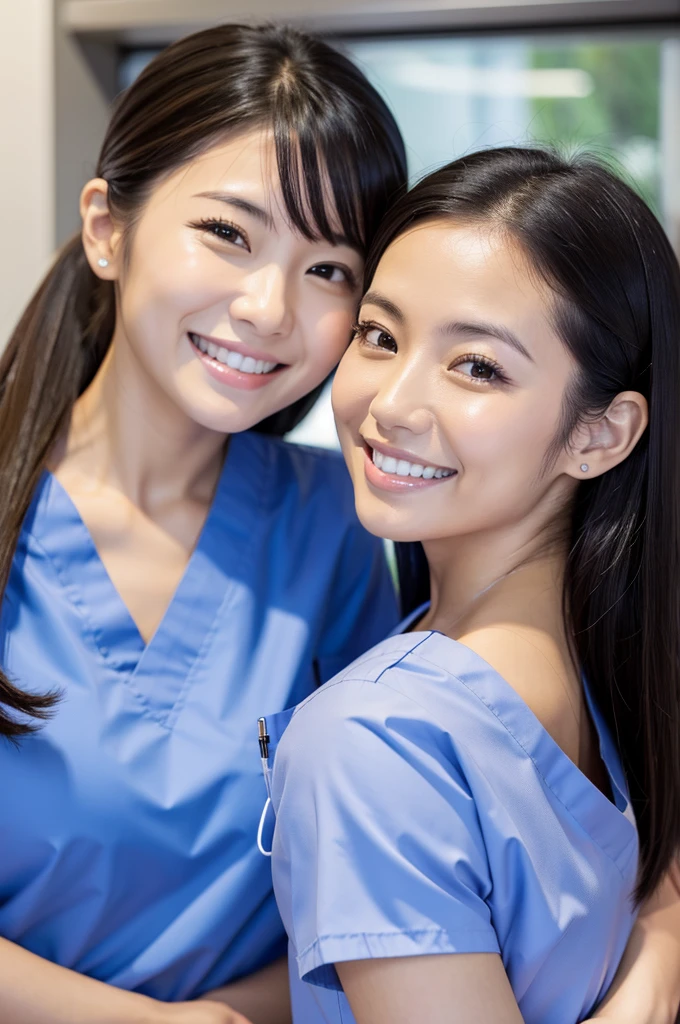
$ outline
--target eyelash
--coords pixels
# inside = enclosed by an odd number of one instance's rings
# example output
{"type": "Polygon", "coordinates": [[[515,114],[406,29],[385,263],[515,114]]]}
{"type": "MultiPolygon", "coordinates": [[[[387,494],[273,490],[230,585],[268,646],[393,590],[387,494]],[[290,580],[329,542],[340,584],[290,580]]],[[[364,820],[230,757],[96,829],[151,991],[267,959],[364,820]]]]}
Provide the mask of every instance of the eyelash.
{"type": "Polygon", "coordinates": [[[360,344],[364,345],[369,348],[381,350],[379,346],[367,341],[367,335],[371,330],[376,330],[390,338],[393,337],[376,323],[368,321],[359,321],[352,326],[352,337],[359,339],[360,344]]]}
{"type": "MultiPolygon", "coordinates": [[[[251,251],[244,231],[235,224],[220,218],[204,218],[188,225],[193,228],[211,234],[220,240],[235,245],[236,243],[230,238],[225,237],[220,231],[232,231],[246,244],[236,247],[243,248],[249,252],[251,251]]],[[[342,271],[345,275],[347,284],[353,290],[357,287],[356,276],[348,268],[335,265],[319,263],[313,266],[310,270],[328,266],[342,271]]]]}
{"type": "Polygon", "coordinates": [[[486,367],[494,372],[495,376],[495,380],[487,380],[471,377],[468,378],[477,384],[508,383],[509,381],[503,372],[501,366],[496,362],[488,357],[475,353],[469,353],[456,358],[449,368],[452,369],[457,366],[469,363],[486,367]]]}
{"type": "MultiPolygon", "coordinates": [[[[447,369],[452,369],[466,363],[470,363],[487,367],[495,374],[495,380],[485,380],[479,378],[467,377],[476,384],[484,385],[496,382],[505,384],[509,382],[500,365],[489,357],[474,353],[467,353],[456,358],[447,369]]],[[[367,334],[373,330],[385,335],[395,343],[391,335],[375,322],[359,321],[352,327],[353,337],[358,339],[360,344],[375,350],[389,351],[367,340],[367,334]]]]}
{"type": "MultiPolygon", "coordinates": [[[[327,267],[333,270],[340,270],[345,276],[345,282],[349,288],[353,291],[356,289],[357,285],[356,277],[348,267],[337,265],[339,264],[323,263],[318,263],[309,268],[308,273],[314,270],[327,267]]],[[[328,282],[336,285],[339,282],[328,282]]],[[[322,275],[314,275],[323,278],[322,275]]]]}
{"type": "Polygon", "coordinates": [[[236,246],[251,251],[245,233],[234,223],[218,218],[204,218],[196,222],[191,223],[189,227],[211,234],[220,240],[236,245],[233,239],[226,237],[221,232],[227,231],[232,232],[238,236],[244,244],[243,246],[236,246]]]}

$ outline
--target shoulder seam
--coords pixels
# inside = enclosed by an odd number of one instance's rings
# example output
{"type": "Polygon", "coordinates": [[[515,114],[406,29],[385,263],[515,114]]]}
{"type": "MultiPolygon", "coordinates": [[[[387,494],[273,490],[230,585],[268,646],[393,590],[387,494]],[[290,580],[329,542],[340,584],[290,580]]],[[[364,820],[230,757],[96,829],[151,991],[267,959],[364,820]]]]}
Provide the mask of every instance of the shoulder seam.
{"type": "Polygon", "coordinates": [[[413,654],[424,643],[434,634],[431,630],[428,634],[406,652],[405,652],[395,661],[383,669],[379,674],[374,681],[374,683],[378,683],[386,672],[396,667],[406,658],[413,654]]]}
{"type": "MultiPolygon", "coordinates": [[[[386,672],[397,666],[423,643],[429,638],[429,634],[407,651],[402,653],[395,661],[383,668],[375,679],[357,675],[348,675],[349,669],[346,669],[336,680],[330,680],[319,687],[294,709],[291,720],[307,707],[318,697],[331,689],[348,682],[359,682],[374,685],[378,683],[386,672]]],[[[374,659],[379,659],[380,655],[373,655],[374,659]]]]}

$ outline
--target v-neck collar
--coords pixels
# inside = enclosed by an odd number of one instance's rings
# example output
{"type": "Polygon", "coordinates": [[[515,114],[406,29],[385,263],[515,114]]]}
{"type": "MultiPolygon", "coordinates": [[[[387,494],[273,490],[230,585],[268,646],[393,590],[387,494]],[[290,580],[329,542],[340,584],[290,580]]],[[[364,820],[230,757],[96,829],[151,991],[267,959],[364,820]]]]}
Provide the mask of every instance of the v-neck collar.
{"type": "MultiPolygon", "coordinates": [[[[484,659],[470,648],[436,630],[410,632],[410,627],[418,623],[430,606],[428,600],[408,615],[392,632],[391,637],[402,635],[418,644],[425,638],[433,638],[434,648],[442,654],[441,667],[448,667],[448,645],[454,645],[470,663],[481,664],[486,671],[465,684],[478,694],[510,731],[508,722],[519,723],[517,731],[523,736],[523,744],[537,764],[547,768],[545,777],[549,785],[560,793],[567,787],[572,813],[586,822],[588,831],[617,859],[620,852],[610,836],[619,834],[608,827],[619,813],[628,821],[630,842],[636,835],[634,814],[620,756],[604,717],[594,699],[587,679],[582,675],[582,684],[585,698],[597,736],[600,756],[611,787],[612,799],[602,793],[560,747],[515,689],[484,659]],[[495,680],[493,693],[485,693],[485,686],[489,679],[495,680]]],[[[624,856],[629,856],[632,847],[627,843],[624,856]]]]}
{"type": "Polygon", "coordinates": [[[427,659],[448,671],[451,648],[458,649],[458,658],[467,669],[464,685],[478,696],[531,758],[545,783],[600,847],[624,870],[637,846],[635,819],[619,755],[604,719],[591,695],[587,680],[582,676],[582,685],[598,738],[601,756],[611,787],[613,799],[605,795],[579,768],[553,738],[532,710],[509,683],[482,657],[470,648],[438,631],[411,632],[408,637],[416,646],[428,640],[427,659]]]}
{"type": "Polygon", "coordinates": [[[149,714],[169,727],[174,720],[174,712],[203,650],[207,647],[216,627],[215,620],[235,589],[235,581],[242,581],[257,542],[258,511],[266,504],[267,448],[265,437],[247,432],[233,435],[212,503],[197,542],[178,585],[153,636],[146,645],[136,625],[103,564],[90,533],[67,492],[52,473],[44,471],[27,518],[30,531],[54,565],[61,582],[82,618],[84,631],[106,664],[125,678],[149,714]]]}

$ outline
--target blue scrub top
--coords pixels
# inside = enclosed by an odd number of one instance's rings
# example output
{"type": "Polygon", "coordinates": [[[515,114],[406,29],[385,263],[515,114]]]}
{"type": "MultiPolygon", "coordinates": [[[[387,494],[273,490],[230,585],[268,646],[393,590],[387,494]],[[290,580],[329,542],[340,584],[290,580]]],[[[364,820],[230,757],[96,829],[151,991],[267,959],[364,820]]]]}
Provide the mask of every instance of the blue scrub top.
{"type": "Polygon", "coordinates": [[[634,921],[631,896],[636,880],[638,846],[636,829],[618,754],[598,710],[589,702],[613,796],[613,803],[588,780],[558,746],[514,689],[475,652],[437,632],[416,632],[387,639],[294,709],[267,723],[274,741],[273,802],[276,814],[272,861],[275,893],[290,940],[290,966],[295,1024],[350,1024],[355,1021],[333,965],[337,962],[427,954],[500,953],[526,1024],[572,1024],[587,1017],[610,985],[634,921]]]}
{"type": "Polygon", "coordinates": [[[7,589],[0,626],[4,670],[23,687],[39,691],[60,687],[65,695],[52,721],[17,748],[0,740],[0,934],[50,960],[96,978],[166,1000],[184,999],[252,971],[285,951],[285,937],[272,893],[270,865],[255,848],[264,786],[254,732],[257,716],[294,704],[390,631],[397,619],[396,604],[381,545],[357,524],[350,481],[338,454],[299,448],[252,432],[233,436],[212,508],[177,591],[155,635],[146,646],[108,576],[75,506],[52,474],[44,474],[25,522],[7,589]]]}

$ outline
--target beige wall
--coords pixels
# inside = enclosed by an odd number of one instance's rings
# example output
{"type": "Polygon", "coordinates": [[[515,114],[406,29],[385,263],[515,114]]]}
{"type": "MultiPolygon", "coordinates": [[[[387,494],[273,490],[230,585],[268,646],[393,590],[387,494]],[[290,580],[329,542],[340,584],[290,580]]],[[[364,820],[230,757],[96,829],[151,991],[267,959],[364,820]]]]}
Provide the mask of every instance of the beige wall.
{"type": "Polygon", "coordinates": [[[115,90],[115,46],[92,42],[83,43],[60,25],[54,0],[0,0],[0,350],[4,345],[25,304],[50,263],[56,247],[78,227],[78,197],[83,184],[94,172],[98,151],[108,118],[109,104],[115,90]]]}
{"type": "Polygon", "coordinates": [[[2,346],[41,274],[48,264],[53,249],[54,227],[54,191],[50,186],[54,177],[53,112],[53,31],[52,0],[0,0],[0,346],[2,346]]]}

